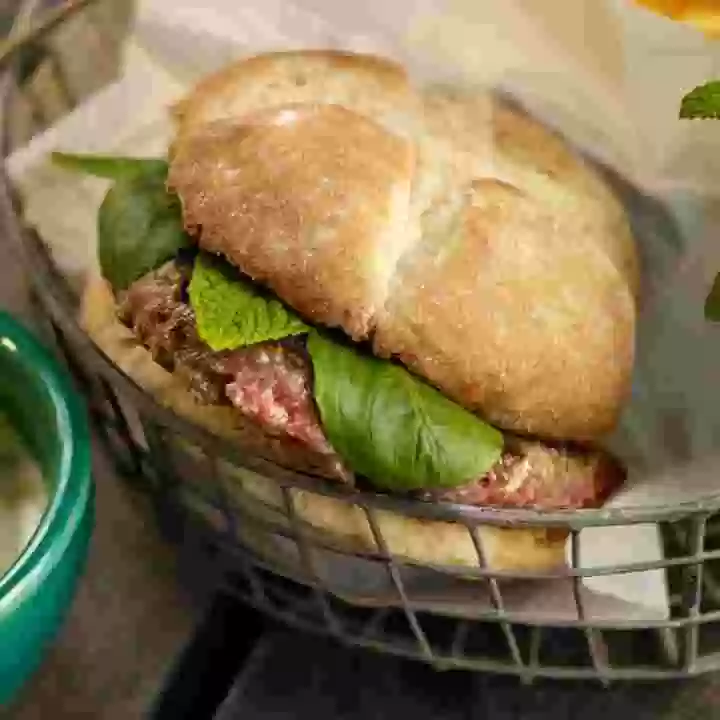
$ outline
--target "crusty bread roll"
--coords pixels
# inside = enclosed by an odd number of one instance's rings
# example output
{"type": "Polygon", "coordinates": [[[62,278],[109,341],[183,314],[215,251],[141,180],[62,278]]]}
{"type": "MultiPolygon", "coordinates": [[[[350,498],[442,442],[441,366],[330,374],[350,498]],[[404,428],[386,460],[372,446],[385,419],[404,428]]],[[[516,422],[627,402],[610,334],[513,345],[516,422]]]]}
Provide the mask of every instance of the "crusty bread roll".
{"type": "Polygon", "coordinates": [[[242,117],[279,105],[321,103],[341,106],[373,119],[399,134],[407,130],[410,119],[417,116],[420,99],[413,90],[404,69],[390,60],[373,56],[322,50],[268,53],[243,60],[203,79],[191,94],[175,106],[174,113],[180,137],[217,120],[242,117]]]}
{"type": "Polygon", "coordinates": [[[411,87],[403,69],[383,59],[319,51],[271,54],[241,62],[200,84],[177,109],[178,133],[172,151],[169,185],[181,197],[187,226],[198,234],[200,246],[223,255],[314,322],[341,328],[356,340],[370,339],[377,355],[394,356],[459,403],[504,429],[564,440],[591,441],[612,428],[628,389],[633,362],[638,266],[632,237],[622,208],[600,178],[555,135],[487,94],[411,87]]]}
{"type": "MultiPolygon", "coordinates": [[[[206,405],[196,401],[182,377],[168,372],[155,362],[150,353],[126,326],[118,320],[115,299],[107,283],[99,276],[90,276],[85,286],[80,313],[81,325],[98,346],[111,360],[164,405],[179,415],[268,458],[301,470],[304,461],[302,453],[294,454],[287,440],[274,439],[252,427],[235,408],[206,405]]],[[[384,510],[377,513],[377,520],[390,553],[415,563],[477,568],[477,555],[469,532],[460,524],[417,519],[384,510]]],[[[510,529],[485,525],[478,528],[488,568],[507,571],[548,570],[564,565],[567,533],[561,529],[532,528],[510,529]]],[[[344,550],[373,553],[378,551],[371,529],[362,509],[347,502],[296,488],[291,496],[297,514],[307,525],[308,531],[344,550]]],[[[246,470],[224,468],[234,482],[228,488],[236,502],[242,503],[247,512],[265,512],[266,506],[283,508],[282,496],[276,481],[246,470]]],[[[278,514],[273,520],[282,526],[286,521],[278,514]]],[[[266,538],[271,547],[272,538],[266,538]]]]}
{"type": "Polygon", "coordinates": [[[395,264],[406,248],[406,214],[411,190],[413,155],[411,144],[362,116],[337,105],[286,106],[287,123],[275,110],[258,112],[248,117],[243,126],[224,123],[211,125],[188,141],[177,141],[170,180],[182,193],[187,228],[201,227],[203,247],[218,253],[229,251],[247,274],[273,288],[277,294],[308,318],[320,323],[342,327],[358,340],[367,337],[386,296],[395,264]],[[232,168],[232,179],[225,172],[225,167],[232,168]],[[295,242],[304,233],[304,242],[295,242]]]}

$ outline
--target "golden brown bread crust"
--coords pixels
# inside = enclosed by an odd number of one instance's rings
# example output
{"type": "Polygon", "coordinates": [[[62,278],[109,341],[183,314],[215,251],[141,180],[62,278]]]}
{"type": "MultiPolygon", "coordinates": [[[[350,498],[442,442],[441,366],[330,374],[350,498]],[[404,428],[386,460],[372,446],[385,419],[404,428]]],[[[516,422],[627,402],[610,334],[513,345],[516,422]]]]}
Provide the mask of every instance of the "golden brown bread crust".
{"type": "Polygon", "coordinates": [[[390,133],[371,120],[336,105],[302,105],[258,112],[239,123],[216,122],[177,144],[167,183],[182,197],[186,227],[200,230],[200,244],[204,249],[229,256],[245,273],[271,287],[277,294],[311,320],[342,327],[355,339],[367,338],[372,320],[383,304],[395,262],[404,249],[408,236],[408,208],[413,165],[413,147],[409,142],[390,133]]]}
{"type": "Polygon", "coordinates": [[[633,300],[608,258],[595,245],[583,243],[572,225],[564,233],[557,220],[518,188],[493,179],[474,181],[466,195],[466,204],[456,216],[456,232],[438,241],[431,235],[398,273],[374,341],[378,354],[394,354],[415,372],[429,378],[447,395],[500,426],[556,438],[589,439],[613,427],[617,410],[625,394],[632,361],[633,300]]]}
{"type": "MultiPolygon", "coordinates": [[[[476,548],[466,527],[459,523],[419,519],[385,510],[376,510],[375,519],[390,554],[415,564],[424,565],[454,566],[458,568],[477,568],[479,564],[476,548]]],[[[507,528],[481,524],[477,529],[487,567],[496,571],[516,572],[545,571],[562,568],[565,563],[565,546],[569,532],[561,528],[507,528]]],[[[364,510],[360,507],[335,498],[298,489],[291,492],[296,514],[307,526],[313,536],[347,552],[381,553],[364,510]]],[[[258,501],[265,507],[283,508],[282,494],[277,485],[254,473],[240,470],[233,474],[248,499],[258,501]]]]}
{"type": "Polygon", "coordinates": [[[243,117],[259,110],[291,104],[337,104],[372,118],[397,130],[415,113],[418,100],[411,88],[404,68],[387,59],[332,50],[307,50],[268,53],[239,61],[202,80],[190,95],[174,107],[179,136],[217,120],[243,117]]]}
{"type": "Polygon", "coordinates": [[[575,203],[574,217],[584,228],[583,232],[592,236],[592,242],[602,248],[626,280],[636,298],[639,290],[640,270],[636,248],[623,206],[600,175],[579,158],[563,139],[527,115],[502,103],[496,103],[493,112],[493,138],[499,154],[518,174],[522,168],[531,169],[535,175],[534,179],[526,178],[537,187],[539,178],[548,184],[541,196],[544,202],[568,212],[570,203],[575,203]]]}
{"type": "Polygon", "coordinates": [[[273,54],[240,63],[202,85],[184,101],[169,182],[182,198],[187,225],[198,229],[201,244],[222,252],[243,271],[271,286],[280,297],[316,322],[340,327],[357,340],[373,333],[375,353],[397,357],[452,398],[507,430],[583,442],[602,435],[613,426],[629,385],[633,360],[638,264],[632,237],[623,210],[603,181],[558,136],[486,94],[438,89],[412,90],[397,66],[373,58],[317,52],[273,54]],[[308,103],[295,129],[271,124],[286,110],[298,111],[297,103],[308,103]],[[206,121],[222,119],[254,130],[227,130],[223,144],[211,139],[216,130],[206,121]],[[302,207],[303,232],[286,233],[285,209],[302,207]],[[272,215],[262,203],[241,219],[243,205],[270,194],[277,212],[272,215]],[[327,177],[346,199],[317,190],[327,177]],[[308,70],[305,83],[298,89],[288,78],[308,70]],[[251,115],[264,105],[273,108],[260,123],[251,115]],[[346,205],[350,218],[345,225],[337,219],[346,205]],[[317,237],[333,242],[317,248],[317,237]]]}
{"type": "MultiPolygon", "coordinates": [[[[117,318],[115,300],[106,282],[101,277],[91,276],[87,281],[82,299],[80,321],[87,333],[109,358],[161,403],[182,417],[286,467],[300,471],[318,471],[308,461],[308,452],[291,441],[272,438],[244,419],[234,408],[205,405],[195,400],[181,378],[166,371],[152,359],[151,354],[117,318]]],[[[377,519],[390,552],[415,563],[477,567],[478,562],[473,543],[466,529],[461,524],[423,520],[379,510],[377,519]]],[[[478,530],[489,567],[496,570],[549,570],[564,565],[566,534],[563,530],[539,528],[508,529],[482,525],[478,530]]],[[[318,536],[344,550],[378,552],[366,517],[360,508],[343,501],[304,490],[292,489],[291,495],[298,517],[318,536]]],[[[260,513],[269,506],[284,509],[281,490],[273,480],[221,462],[221,470],[232,482],[226,484],[226,489],[247,512],[260,513]]],[[[275,514],[273,522],[288,523],[286,518],[275,514]]],[[[267,542],[271,539],[264,533],[259,542],[267,542]]],[[[318,462],[324,464],[325,458],[319,457],[318,462]]]]}
{"type": "Polygon", "coordinates": [[[633,362],[635,309],[632,297],[638,281],[636,254],[622,208],[599,178],[554,134],[488,96],[459,94],[443,88],[425,92],[425,133],[420,140],[414,199],[422,182],[435,193],[424,193],[421,220],[422,242],[407,253],[398,268],[383,314],[377,321],[375,348],[380,355],[395,355],[450,396],[502,427],[556,438],[591,439],[612,428],[628,387],[633,362]]]}

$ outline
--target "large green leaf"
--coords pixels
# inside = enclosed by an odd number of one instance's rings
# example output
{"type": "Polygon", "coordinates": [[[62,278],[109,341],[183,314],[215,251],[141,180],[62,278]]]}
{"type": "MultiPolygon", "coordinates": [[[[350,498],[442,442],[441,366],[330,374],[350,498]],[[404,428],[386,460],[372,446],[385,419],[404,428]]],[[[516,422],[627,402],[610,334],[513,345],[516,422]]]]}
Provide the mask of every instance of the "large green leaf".
{"type": "Polygon", "coordinates": [[[201,253],[196,260],[189,288],[190,301],[196,315],[198,332],[201,338],[215,351],[232,349],[265,341],[281,339],[288,336],[306,333],[309,329],[296,315],[275,298],[269,296],[240,276],[238,272],[223,260],[201,253]]]}
{"type": "Polygon", "coordinates": [[[504,441],[501,433],[392,362],[367,356],[313,332],[307,341],[315,376],[315,396],[324,429],[333,446],[353,470],[366,476],[377,486],[392,490],[404,490],[457,486],[484,475],[500,458],[504,441]]]}
{"type": "Polygon", "coordinates": [[[168,193],[165,186],[165,177],[156,170],[144,173],[138,173],[118,179],[108,192],[100,208],[98,218],[98,254],[102,272],[116,290],[125,289],[136,280],[176,256],[179,250],[191,246],[191,240],[184,230],[180,204],[177,197],[168,193]]]}

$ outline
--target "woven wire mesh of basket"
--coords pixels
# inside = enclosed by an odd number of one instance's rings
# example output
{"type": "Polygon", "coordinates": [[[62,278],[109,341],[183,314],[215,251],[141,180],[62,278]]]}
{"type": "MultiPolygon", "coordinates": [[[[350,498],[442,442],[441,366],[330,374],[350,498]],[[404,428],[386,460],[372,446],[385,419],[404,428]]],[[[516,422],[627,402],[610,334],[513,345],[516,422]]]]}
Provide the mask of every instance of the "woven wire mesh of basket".
{"type": "MultiPolygon", "coordinates": [[[[162,526],[171,539],[194,544],[203,554],[204,582],[224,587],[242,600],[293,626],[334,636],[346,642],[425,661],[441,668],[458,668],[514,674],[528,682],[537,677],[600,679],[603,683],[621,679],[660,679],[686,676],[720,668],[720,590],[715,581],[720,555],[720,532],[714,514],[720,502],[629,511],[541,513],[530,511],[486,510],[425,503],[367,493],[346,494],[322,479],[286,471],[186,422],[158,404],[98,350],[76,323],[78,299],[55,266],[41,238],[22,222],[22,208],[7,177],[3,173],[0,196],[3,247],[23,253],[36,301],[52,337],[84,394],[96,428],[121,475],[151,495],[162,526]],[[476,553],[476,567],[438,566],[422,567],[390,552],[377,514],[389,510],[402,515],[451,522],[464,529],[476,553]],[[488,569],[479,528],[486,524],[560,528],[570,533],[570,562],[567,568],[520,575],[488,569]],[[596,575],[663,572],[670,592],[670,618],[655,621],[630,617],[600,621],[587,612],[582,579],[596,575]],[[637,562],[618,567],[584,567],[578,534],[586,526],[657,522],[663,539],[664,559],[653,562],[637,562]],[[365,551],[347,547],[313,531],[298,513],[295,494],[299,489],[355,506],[365,519],[372,541],[365,551]],[[507,601],[508,592],[518,583],[543,583],[551,579],[565,583],[575,609],[570,619],[552,620],[526,609],[519,613],[507,601]],[[420,570],[437,582],[469,584],[484,601],[474,620],[425,601],[408,580],[420,570]],[[382,579],[384,601],[361,602],[338,591],[320,560],[329,556],[347,568],[358,562],[382,579]],[[248,501],[239,490],[237,476],[249,470],[274,480],[274,502],[248,501]]],[[[3,79],[2,135],[4,155],[58,119],[98,86],[112,78],[125,19],[115,2],[89,5],[52,32],[27,44],[3,79]],[[68,78],[65,53],[69,42],[72,55],[102,52],[89,79],[78,82],[68,78]]],[[[54,3],[35,2],[25,6],[24,17],[30,22],[54,3]]]]}

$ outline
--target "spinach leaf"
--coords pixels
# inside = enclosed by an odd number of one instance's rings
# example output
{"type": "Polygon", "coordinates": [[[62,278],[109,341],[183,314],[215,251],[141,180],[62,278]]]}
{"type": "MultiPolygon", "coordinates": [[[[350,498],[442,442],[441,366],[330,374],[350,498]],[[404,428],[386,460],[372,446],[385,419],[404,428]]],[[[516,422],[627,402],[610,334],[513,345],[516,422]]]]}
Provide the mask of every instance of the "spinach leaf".
{"type": "Polygon", "coordinates": [[[196,259],[189,289],[190,301],[196,315],[198,334],[215,351],[240,347],[308,332],[308,328],[299,317],[274,298],[267,296],[249,282],[243,279],[237,271],[226,262],[201,252],[196,259]]]}
{"type": "Polygon", "coordinates": [[[98,213],[98,255],[102,272],[116,291],[125,289],[136,280],[176,256],[180,249],[192,246],[192,242],[184,229],[180,203],[177,197],[167,192],[165,185],[165,176],[154,167],[118,178],[106,195],[98,213]]]}
{"type": "Polygon", "coordinates": [[[69,170],[81,172],[99,177],[116,180],[136,175],[156,174],[165,178],[168,171],[168,164],[166,160],[150,158],[135,158],[116,156],[77,154],[54,152],[51,157],[54,164],[69,170]]]}
{"type": "Polygon", "coordinates": [[[503,445],[502,434],[392,362],[369,357],[314,332],[308,338],[308,349],[312,359],[315,381],[315,398],[326,434],[334,447],[354,470],[368,477],[376,486],[392,490],[404,490],[457,486],[485,474],[500,457],[503,445]]]}

